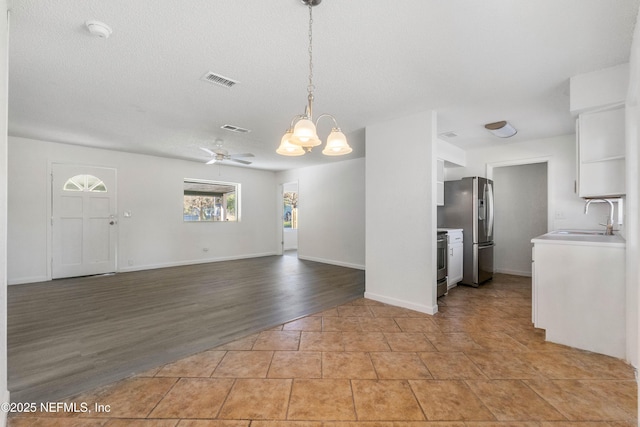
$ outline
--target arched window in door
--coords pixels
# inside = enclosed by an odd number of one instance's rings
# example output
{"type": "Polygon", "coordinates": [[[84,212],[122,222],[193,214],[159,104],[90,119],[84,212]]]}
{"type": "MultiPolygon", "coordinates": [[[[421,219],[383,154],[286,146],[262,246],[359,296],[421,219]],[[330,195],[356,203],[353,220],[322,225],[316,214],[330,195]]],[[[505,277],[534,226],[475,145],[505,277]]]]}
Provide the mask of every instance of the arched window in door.
{"type": "Polygon", "coordinates": [[[103,181],[96,177],[92,175],[84,175],[77,175],[67,180],[63,187],[64,191],[74,191],[97,192],[107,192],[107,188],[103,181]]]}

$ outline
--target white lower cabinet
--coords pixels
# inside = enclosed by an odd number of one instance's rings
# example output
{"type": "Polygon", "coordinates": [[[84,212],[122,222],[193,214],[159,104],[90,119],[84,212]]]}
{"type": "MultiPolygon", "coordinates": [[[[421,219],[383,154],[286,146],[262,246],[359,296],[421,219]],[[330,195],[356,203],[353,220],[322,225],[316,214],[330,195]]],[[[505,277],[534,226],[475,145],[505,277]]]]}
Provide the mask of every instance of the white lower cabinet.
{"type": "Polygon", "coordinates": [[[447,268],[448,280],[448,288],[450,289],[463,279],[463,233],[462,229],[447,229],[448,241],[448,264],[447,268]]]}
{"type": "Polygon", "coordinates": [[[625,358],[626,352],[625,311],[625,245],[607,245],[595,243],[545,241],[542,236],[533,240],[534,245],[533,260],[532,318],[535,327],[545,329],[547,341],[558,343],[619,358],[625,358]]]}

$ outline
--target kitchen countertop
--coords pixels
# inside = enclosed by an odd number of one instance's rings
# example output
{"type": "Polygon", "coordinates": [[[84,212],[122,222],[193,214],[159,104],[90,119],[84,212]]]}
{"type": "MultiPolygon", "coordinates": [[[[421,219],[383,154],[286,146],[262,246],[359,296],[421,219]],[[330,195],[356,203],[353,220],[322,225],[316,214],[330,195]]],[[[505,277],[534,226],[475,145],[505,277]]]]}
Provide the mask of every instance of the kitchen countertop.
{"type": "Polygon", "coordinates": [[[581,245],[586,246],[627,247],[625,239],[618,234],[614,232],[614,235],[590,234],[578,234],[592,232],[595,230],[556,230],[534,238],[531,241],[532,243],[547,244],[581,245]]]}

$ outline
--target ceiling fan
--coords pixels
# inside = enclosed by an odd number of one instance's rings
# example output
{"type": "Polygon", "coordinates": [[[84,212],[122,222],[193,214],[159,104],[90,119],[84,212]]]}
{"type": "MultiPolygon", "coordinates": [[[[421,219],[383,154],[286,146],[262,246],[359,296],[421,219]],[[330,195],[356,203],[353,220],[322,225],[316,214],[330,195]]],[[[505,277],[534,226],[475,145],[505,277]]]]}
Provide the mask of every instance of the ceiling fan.
{"type": "Polygon", "coordinates": [[[223,139],[215,139],[215,145],[212,149],[205,147],[201,147],[199,148],[213,157],[205,164],[211,164],[222,161],[227,160],[247,165],[253,162],[241,159],[243,157],[254,157],[254,154],[250,153],[233,154],[229,154],[227,150],[223,148],[223,139]]]}

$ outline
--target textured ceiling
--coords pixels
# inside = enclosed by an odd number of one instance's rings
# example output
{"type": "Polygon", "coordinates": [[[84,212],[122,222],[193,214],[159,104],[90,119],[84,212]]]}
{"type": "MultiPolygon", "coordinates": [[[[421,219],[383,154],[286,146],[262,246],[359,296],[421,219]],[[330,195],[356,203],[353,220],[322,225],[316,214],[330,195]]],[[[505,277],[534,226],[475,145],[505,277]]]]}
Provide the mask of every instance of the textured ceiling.
{"type": "MultiPolygon", "coordinates": [[[[568,78],[574,75],[627,62],[639,0],[326,0],[314,10],[314,82],[316,86],[314,114],[333,113],[355,152],[335,159],[321,155],[320,148],[302,157],[284,158],[274,152],[292,117],[305,109],[308,67],[307,44],[308,11],[298,0],[10,0],[9,135],[171,157],[204,162],[209,158],[199,147],[213,147],[215,138],[222,138],[229,153],[254,152],[253,168],[280,170],[364,156],[364,128],[373,123],[429,109],[438,110],[439,133],[453,131],[460,136],[447,140],[465,149],[573,133],[574,125],[568,110],[568,78]],[[503,141],[485,132],[483,124],[506,119],[520,131],[515,137],[503,141]],[[108,40],[91,37],[83,23],[94,19],[107,23],[114,31],[108,40]],[[231,89],[222,88],[199,80],[209,70],[240,82],[231,89]],[[252,130],[242,135],[219,129],[225,123],[252,130]]],[[[325,140],[331,123],[320,121],[319,136],[325,140]]],[[[392,141],[401,150],[403,141],[392,141]]]]}

